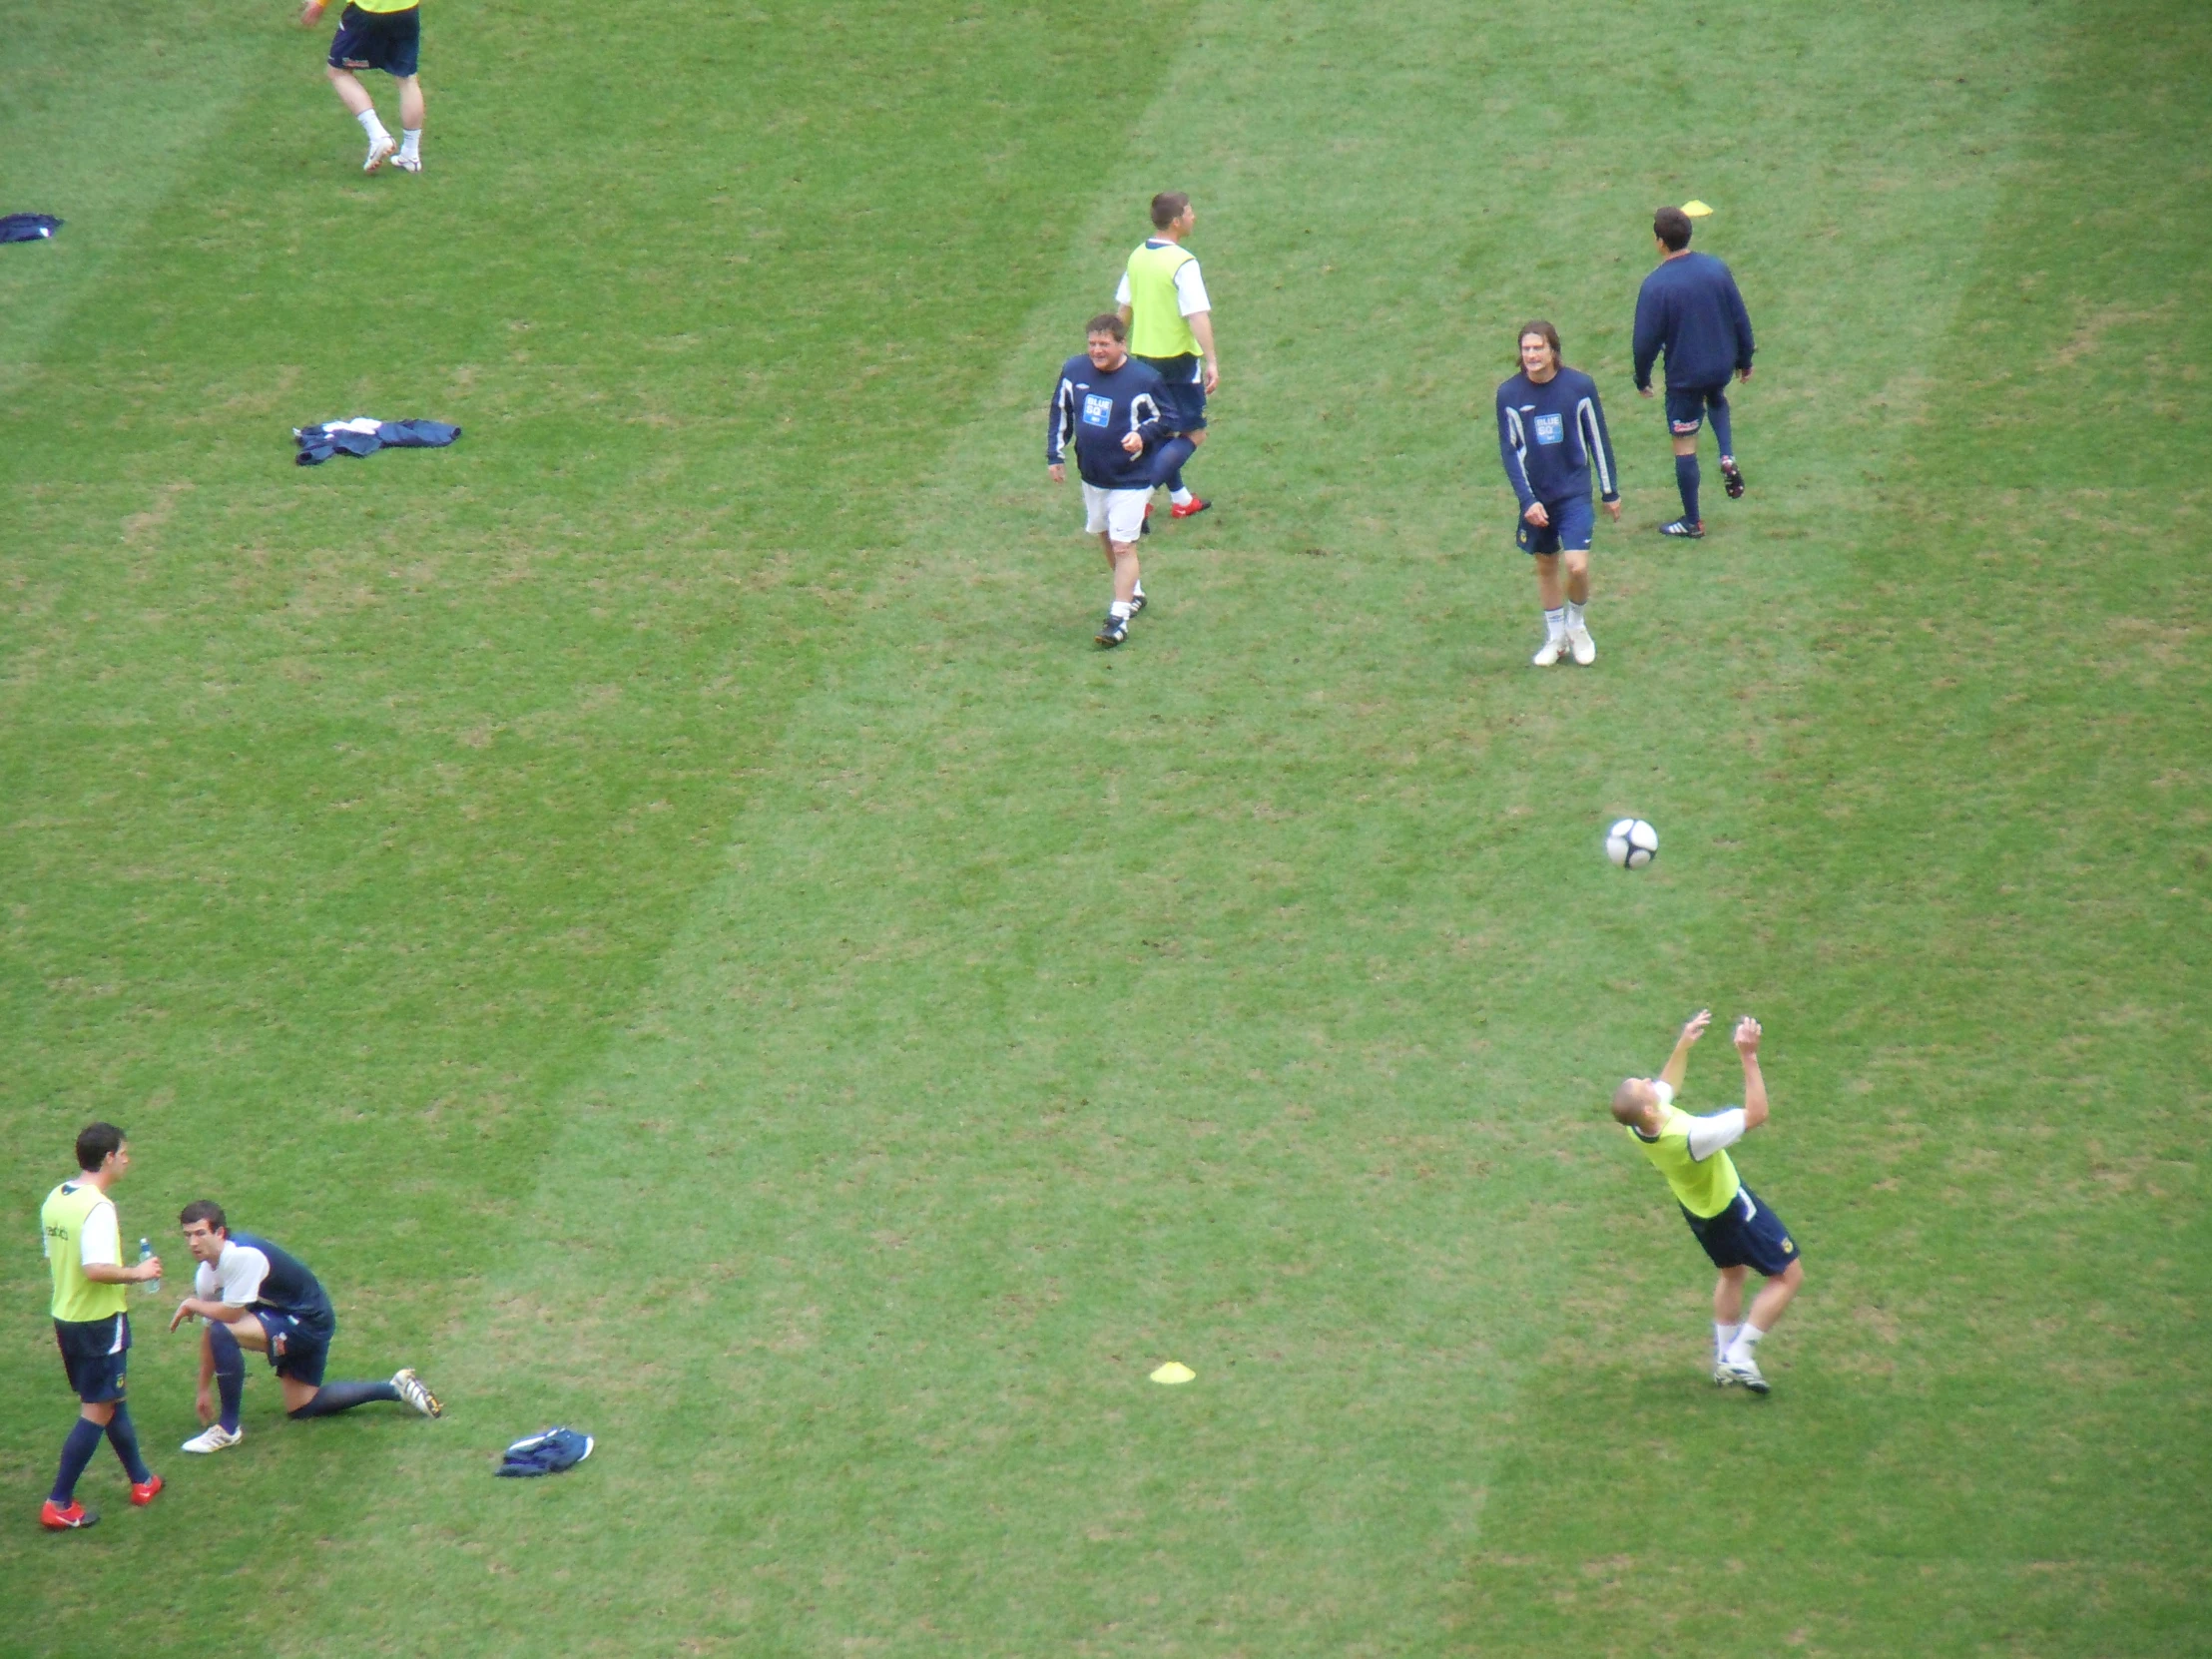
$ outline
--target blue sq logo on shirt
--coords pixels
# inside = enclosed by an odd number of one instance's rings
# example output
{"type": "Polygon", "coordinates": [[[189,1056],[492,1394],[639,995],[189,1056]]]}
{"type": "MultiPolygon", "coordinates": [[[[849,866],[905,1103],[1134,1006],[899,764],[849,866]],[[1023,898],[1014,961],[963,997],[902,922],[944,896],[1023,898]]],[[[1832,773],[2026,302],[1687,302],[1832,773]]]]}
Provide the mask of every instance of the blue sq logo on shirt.
{"type": "Polygon", "coordinates": [[[1104,429],[1110,425],[1113,411],[1113,401],[1111,397],[1097,394],[1087,394],[1084,399],[1081,419],[1085,424],[1104,429]]]}
{"type": "Polygon", "coordinates": [[[1541,445],[1557,444],[1563,442],[1563,416],[1556,414],[1536,414],[1533,421],[1534,440],[1541,445]]]}

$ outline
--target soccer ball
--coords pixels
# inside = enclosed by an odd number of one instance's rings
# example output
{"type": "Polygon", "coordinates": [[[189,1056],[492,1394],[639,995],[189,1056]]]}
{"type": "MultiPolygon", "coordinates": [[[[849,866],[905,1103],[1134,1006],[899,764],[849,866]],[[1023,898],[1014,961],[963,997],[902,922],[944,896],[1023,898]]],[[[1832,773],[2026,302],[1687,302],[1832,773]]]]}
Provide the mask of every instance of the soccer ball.
{"type": "Polygon", "coordinates": [[[1614,864],[1627,869],[1639,869],[1649,864],[1656,856],[1659,844],[1657,831],[1652,825],[1639,819],[1628,818],[1616,822],[1608,830],[1605,845],[1607,855],[1614,864]]]}

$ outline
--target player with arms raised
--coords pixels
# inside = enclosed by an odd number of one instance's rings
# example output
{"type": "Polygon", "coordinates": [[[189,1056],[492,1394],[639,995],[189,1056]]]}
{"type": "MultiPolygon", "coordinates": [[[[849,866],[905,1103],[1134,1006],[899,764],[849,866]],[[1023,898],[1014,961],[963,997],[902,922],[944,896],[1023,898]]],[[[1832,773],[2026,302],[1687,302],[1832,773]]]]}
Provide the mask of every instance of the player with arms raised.
{"type": "Polygon", "coordinates": [[[1615,1091],[1611,1113],[1668,1182],[1691,1229],[1720,1273],[1714,1296],[1715,1383],[1737,1383],[1764,1395],[1770,1386],[1756,1363],[1755,1348],[1781,1317],[1803,1283],[1802,1262],[1785,1225],[1743,1182],[1725,1149],[1768,1120],[1769,1103],[1757,1053],[1763,1029],[1748,1015],[1737,1024],[1733,1040],[1741,1057],[1745,1081],[1745,1105],[1695,1118],[1672,1104],[1685,1076],[1689,1050],[1709,1026],[1710,1011],[1701,1010],[1686,1023],[1662,1072],[1655,1078],[1626,1078],[1615,1091]],[[1747,1271],[1755,1269],[1766,1279],[1745,1320],[1742,1302],[1747,1271]]]}

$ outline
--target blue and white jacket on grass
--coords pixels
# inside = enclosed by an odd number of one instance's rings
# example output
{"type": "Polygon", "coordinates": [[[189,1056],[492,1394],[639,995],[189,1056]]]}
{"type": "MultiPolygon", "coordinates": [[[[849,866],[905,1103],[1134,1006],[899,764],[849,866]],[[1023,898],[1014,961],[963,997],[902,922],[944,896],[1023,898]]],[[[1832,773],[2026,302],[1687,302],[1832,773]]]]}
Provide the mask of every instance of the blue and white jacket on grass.
{"type": "Polygon", "coordinates": [[[1084,482],[1103,489],[1151,489],[1153,464],[1146,451],[1130,454],[1121,447],[1124,437],[1133,430],[1145,439],[1147,451],[1160,436],[1162,379],[1155,369],[1131,356],[1112,372],[1100,372],[1085,353],[1065,361],[1048,413],[1047,462],[1061,465],[1068,442],[1073,441],[1079,474],[1084,482]]]}
{"type": "Polygon", "coordinates": [[[1538,385],[1521,372],[1500,384],[1495,395],[1501,463],[1524,513],[1533,502],[1555,503],[1572,498],[1588,499],[1594,475],[1602,499],[1610,502],[1619,498],[1618,475],[1596,387],[1589,375],[1562,365],[1548,382],[1538,385]]]}

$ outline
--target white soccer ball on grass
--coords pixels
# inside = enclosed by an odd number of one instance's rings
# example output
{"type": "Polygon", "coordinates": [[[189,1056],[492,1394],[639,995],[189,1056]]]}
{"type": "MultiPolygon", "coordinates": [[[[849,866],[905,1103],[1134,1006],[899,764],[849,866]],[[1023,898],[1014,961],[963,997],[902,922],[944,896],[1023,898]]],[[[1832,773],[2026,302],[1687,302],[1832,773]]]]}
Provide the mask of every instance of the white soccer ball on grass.
{"type": "Polygon", "coordinates": [[[1639,869],[1649,864],[1656,857],[1659,843],[1657,831],[1651,824],[1639,819],[1625,818],[1616,822],[1608,830],[1605,844],[1607,855],[1614,864],[1626,869],[1639,869]]]}

